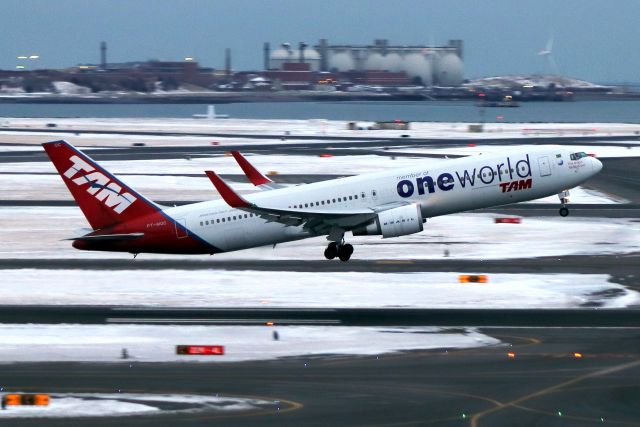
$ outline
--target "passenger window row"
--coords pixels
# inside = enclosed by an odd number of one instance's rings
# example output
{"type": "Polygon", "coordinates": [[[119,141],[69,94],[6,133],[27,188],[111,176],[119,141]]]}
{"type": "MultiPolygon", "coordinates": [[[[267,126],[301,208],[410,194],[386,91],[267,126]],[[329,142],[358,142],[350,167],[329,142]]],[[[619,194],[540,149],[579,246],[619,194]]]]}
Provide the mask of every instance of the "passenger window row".
{"type": "MultiPolygon", "coordinates": [[[[251,213],[249,214],[244,213],[246,214],[243,214],[219,218],[215,219],[215,223],[222,223],[240,220],[250,218],[255,216],[257,217],[258,216],[251,213]]],[[[200,221],[200,226],[206,226],[215,224],[213,218],[212,220],[208,220],[200,221]]]]}
{"type": "MultiPolygon", "coordinates": [[[[356,200],[360,197],[357,195],[352,195],[348,196],[341,197],[324,200],[307,203],[302,204],[302,203],[287,207],[290,208],[299,209],[312,207],[316,206],[327,205],[338,203],[346,202],[348,200],[356,200]]],[[[363,191],[360,196],[363,200],[366,196],[366,195],[363,191]]]]}
{"type": "MultiPolygon", "coordinates": [[[[498,175],[496,171],[492,171],[492,173],[481,173],[483,174],[478,173],[477,177],[479,178],[483,177],[494,176],[498,175]]],[[[513,173],[517,171],[513,168],[510,169],[505,170],[501,170],[501,173],[505,175],[509,173],[509,172],[513,173]]],[[[520,169],[523,173],[526,169],[525,167],[521,167],[520,169]]]]}

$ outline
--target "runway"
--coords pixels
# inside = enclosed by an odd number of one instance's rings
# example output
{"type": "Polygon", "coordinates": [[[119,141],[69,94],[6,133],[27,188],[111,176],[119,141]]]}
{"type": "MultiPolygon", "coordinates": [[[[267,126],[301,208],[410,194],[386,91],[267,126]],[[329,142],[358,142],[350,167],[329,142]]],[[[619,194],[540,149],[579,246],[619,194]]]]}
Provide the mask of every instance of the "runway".
{"type": "MultiPolygon", "coordinates": [[[[432,139],[398,138],[387,139],[375,138],[354,138],[313,136],[308,138],[295,137],[283,142],[272,135],[264,136],[260,138],[275,140],[273,142],[260,144],[236,142],[233,146],[217,145],[203,146],[199,145],[161,146],[123,146],[115,148],[109,146],[89,147],[82,151],[97,161],[116,160],[134,160],[183,158],[187,156],[200,157],[223,155],[231,149],[245,152],[276,155],[291,154],[314,156],[325,153],[330,150],[332,155],[343,156],[371,154],[380,156],[421,157],[445,157],[441,155],[399,152],[393,151],[393,147],[446,148],[466,147],[470,141],[463,139],[432,139]],[[341,150],[334,150],[338,145],[341,150]]],[[[585,141],[601,146],[640,147],[640,142],[629,142],[630,137],[621,138],[617,137],[580,138],[568,137],[548,137],[543,139],[539,138],[507,138],[485,139],[476,142],[481,145],[547,145],[552,144],[575,145],[584,145],[585,141]],[[622,142],[615,142],[618,138],[622,142]]],[[[31,161],[49,161],[44,151],[34,151],[26,150],[5,152],[0,159],[0,163],[31,161]]],[[[237,138],[247,138],[247,135],[226,135],[237,138]]],[[[452,159],[460,155],[447,155],[452,159]]],[[[114,132],[104,132],[110,134],[114,132]]]]}
{"type": "Polygon", "coordinates": [[[189,270],[232,270],[315,272],[375,272],[380,273],[403,272],[423,272],[514,273],[578,273],[585,274],[602,273],[626,275],[637,273],[640,262],[640,254],[612,255],[581,255],[528,258],[476,260],[470,259],[418,259],[362,260],[354,259],[346,263],[330,261],[324,259],[299,261],[294,259],[288,260],[235,260],[231,259],[217,260],[215,255],[205,260],[197,259],[144,259],[144,254],[134,259],[68,258],[16,258],[0,259],[0,269],[22,269],[26,268],[53,269],[130,270],[162,270],[166,269],[189,270]]]}
{"type": "Polygon", "coordinates": [[[0,310],[0,324],[138,324],[173,325],[269,325],[276,326],[306,325],[311,326],[351,326],[370,327],[395,326],[530,327],[629,327],[640,328],[640,309],[601,309],[597,307],[574,309],[419,309],[397,308],[282,308],[210,308],[111,306],[65,306],[1,305],[0,310]]]}
{"type": "MultiPolygon", "coordinates": [[[[439,138],[423,138],[411,137],[411,130],[406,131],[406,136],[383,138],[378,136],[370,137],[361,135],[353,136],[308,135],[302,134],[291,135],[283,133],[279,135],[258,133],[212,132],[184,131],[135,130],[127,128],[121,130],[84,128],[74,126],[69,128],[59,127],[54,128],[48,127],[39,128],[35,127],[8,127],[2,128],[3,131],[14,132],[53,134],[81,134],[87,136],[93,135],[116,134],[135,136],[151,136],[202,137],[225,138],[242,138],[259,140],[270,139],[281,137],[290,141],[301,141],[322,139],[328,141],[347,141],[378,144],[382,142],[392,143],[400,141],[405,142],[409,140],[415,143],[424,144],[439,144],[443,140],[439,138]]],[[[558,144],[569,145],[594,141],[601,141],[607,145],[628,145],[617,142],[638,139],[637,135],[592,135],[570,136],[545,136],[542,140],[539,136],[523,137],[518,138],[519,144],[558,144]]],[[[505,137],[496,137],[492,138],[483,138],[481,143],[491,145],[504,145],[513,142],[513,138],[505,137]]],[[[465,143],[466,139],[459,139],[460,142],[465,143]]]]}
{"type": "MultiPolygon", "coordinates": [[[[508,345],[489,348],[412,352],[355,358],[332,356],[230,364],[172,363],[137,363],[133,360],[109,364],[82,363],[22,364],[0,365],[0,378],[5,389],[32,391],[68,392],[89,391],[95,392],[192,393],[227,396],[250,396],[283,401],[282,411],[241,414],[208,412],[183,413],[178,415],[95,418],[83,420],[93,426],[203,426],[215,424],[229,426],[325,426],[329,425],[374,426],[422,425],[447,426],[545,425],[579,426],[602,424],[637,426],[640,422],[640,407],[636,404],[640,394],[640,366],[639,329],[513,329],[505,328],[486,331],[508,345]]],[[[42,420],[25,420],[13,419],[1,424],[15,426],[42,426],[42,420]]],[[[46,426],[69,426],[70,420],[46,419],[46,426]]]]}

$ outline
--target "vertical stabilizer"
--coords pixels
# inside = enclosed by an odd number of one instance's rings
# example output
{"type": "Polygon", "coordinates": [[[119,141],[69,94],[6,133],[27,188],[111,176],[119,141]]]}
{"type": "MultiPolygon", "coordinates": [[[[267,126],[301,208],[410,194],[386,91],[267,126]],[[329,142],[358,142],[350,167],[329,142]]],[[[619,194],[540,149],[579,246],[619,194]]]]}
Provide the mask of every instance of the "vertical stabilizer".
{"type": "Polygon", "coordinates": [[[95,230],[105,228],[137,218],[156,213],[161,210],[156,204],[148,200],[100,166],[90,158],[67,142],[61,140],[44,143],[43,147],[91,226],[95,230]]]}

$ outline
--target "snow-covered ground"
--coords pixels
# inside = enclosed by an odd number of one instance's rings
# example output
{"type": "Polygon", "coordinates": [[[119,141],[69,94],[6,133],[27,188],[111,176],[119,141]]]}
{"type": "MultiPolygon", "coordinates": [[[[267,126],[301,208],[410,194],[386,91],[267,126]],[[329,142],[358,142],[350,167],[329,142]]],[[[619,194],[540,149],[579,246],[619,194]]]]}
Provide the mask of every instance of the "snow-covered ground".
{"type": "MultiPolygon", "coordinates": [[[[63,139],[76,146],[81,146],[93,149],[104,147],[125,149],[130,147],[134,144],[143,144],[150,147],[198,146],[205,149],[213,145],[219,145],[232,147],[239,144],[270,145],[282,143],[281,137],[262,139],[249,139],[245,137],[229,137],[157,135],[136,135],[112,133],[98,134],[92,134],[69,132],[14,132],[2,130],[2,122],[0,118],[0,152],[4,151],[3,147],[11,147],[11,144],[22,144],[19,146],[41,149],[41,143],[63,139]]],[[[314,139],[304,141],[311,143],[326,143],[326,140],[314,139]]]]}
{"type": "Polygon", "coordinates": [[[276,327],[260,326],[167,326],[145,325],[12,325],[0,324],[0,362],[43,362],[72,361],[129,362],[133,361],[152,362],[181,361],[194,362],[231,362],[320,355],[373,355],[410,350],[420,350],[444,348],[465,348],[499,344],[499,340],[480,333],[473,329],[460,329],[450,330],[432,327],[384,328],[328,326],[303,327],[299,326],[276,327]],[[176,345],[225,345],[225,354],[221,356],[176,355],[176,345]],[[124,360],[120,359],[123,347],[127,349],[130,359],[124,360]],[[279,341],[274,341],[272,337],[273,329],[279,332],[279,341]]]}
{"type": "Polygon", "coordinates": [[[0,270],[4,282],[0,286],[0,303],[14,305],[112,305],[202,307],[273,307],[406,308],[570,308],[584,306],[596,306],[611,308],[640,304],[640,294],[608,281],[608,275],[570,274],[490,274],[488,284],[458,284],[459,273],[394,273],[324,272],[320,275],[303,272],[276,271],[176,270],[63,270],[25,269],[21,270],[0,270]]]}
{"type": "MultiPolygon", "coordinates": [[[[249,161],[257,168],[266,174],[270,171],[286,174],[329,174],[333,175],[343,173],[347,175],[366,173],[388,169],[409,167],[414,166],[418,163],[423,165],[440,163],[445,160],[414,157],[398,157],[394,160],[387,156],[367,155],[323,157],[317,157],[301,155],[253,156],[249,153],[245,153],[249,161]]],[[[231,156],[223,156],[219,156],[151,160],[101,161],[100,165],[114,174],[119,175],[135,172],[137,174],[203,174],[205,170],[213,170],[221,174],[242,174],[242,170],[231,156]]],[[[7,173],[15,172],[36,174],[41,173],[54,173],[55,169],[50,162],[22,162],[18,163],[0,163],[0,172],[7,173]]]]}
{"type": "MultiPolygon", "coordinates": [[[[570,203],[585,204],[608,204],[626,203],[630,202],[626,199],[608,194],[603,193],[599,191],[578,186],[570,190],[570,195],[569,197],[570,203]]],[[[544,198],[523,202],[521,203],[541,203],[559,205],[559,199],[557,195],[553,195],[544,198]]],[[[570,204],[568,208],[572,208],[570,204]]]]}
{"type": "Polygon", "coordinates": [[[480,140],[488,138],[526,138],[536,136],[541,138],[563,136],[595,136],[624,135],[635,136],[640,130],[640,125],[620,123],[485,123],[483,133],[469,132],[469,123],[433,122],[411,122],[411,130],[348,130],[348,121],[315,119],[311,120],[277,120],[243,119],[207,120],[168,118],[5,118],[2,122],[2,127],[45,130],[48,123],[55,123],[58,128],[69,129],[72,133],[76,130],[93,130],[115,132],[137,131],[156,132],[185,133],[256,134],[280,137],[288,133],[287,137],[294,138],[299,135],[310,136],[361,137],[380,138],[398,138],[404,135],[414,138],[452,138],[464,140],[480,140]]]}
{"type": "Polygon", "coordinates": [[[148,415],[207,412],[232,412],[271,409],[275,412],[279,406],[279,402],[275,401],[245,398],[198,395],[176,395],[125,393],[51,393],[50,398],[50,404],[46,406],[10,406],[4,410],[0,411],[0,419],[25,418],[61,418],[148,415]],[[185,409],[167,409],[166,404],[185,406],[185,409]]]}
{"type": "MultiPolygon", "coordinates": [[[[391,147],[390,151],[395,152],[413,154],[429,154],[445,156],[469,156],[483,154],[498,154],[505,151],[505,146],[497,145],[482,145],[481,143],[468,146],[428,148],[414,147],[391,147]]],[[[565,148],[578,152],[586,152],[594,155],[599,158],[622,157],[640,157],[640,147],[634,146],[607,146],[599,145],[595,142],[591,144],[565,146],[565,148]]],[[[539,148],[539,146],[527,145],[518,145],[518,149],[539,148]]],[[[629,143],[637,144],[638,140],[630,140],[629,143]]],[[[616,141],[616,143],[624,144],[624,141],[616,141]]],[[[379,149],[384,151],[384,146],[379,149]]]]}
{"type": "MultiPolygon", "coordinates": [[[[523,218],[521,224],[494,224],[494,218],[502,215],[483,213],[464,213],[433,218],[426,223],[424,231],[417,234],[390,239],[382,239],[378,236],[346,237],[356,247],[352,259],[441,259],[446,249],[451,259],[500,259],[593,254],[622,254],[640,251],[640,223],[631,218],[599,218],[561,217],[523,218]]],[[[67,239],[88,226],[80,210],[75,207],[0,207],[0,223],[2,227],[2,243],[0,250],[0,258],[130,258],[130,254],[80,251],[73,248],[67,239]]],[[[324,259],[322,254],[327,242],[323,236],[298,241],[228,253],[214,255],[214,259],[277,259],[324,259]]],[[[163,255],[141,254],[140,259],[186,259],[181,255],[163,255]]],[[[186,257],[203,260],[210,259],[208,255],[186,257]]]]}
{"type": "MultiPolygon", "coordinates": [[[[0,144],[0,153],[4,152],[25,151],[42,151],[42,147],[38,146],[9,145],[0,144]]],[[[79,147],[77,147],[81,149],[83,148],[79,147]]]]}

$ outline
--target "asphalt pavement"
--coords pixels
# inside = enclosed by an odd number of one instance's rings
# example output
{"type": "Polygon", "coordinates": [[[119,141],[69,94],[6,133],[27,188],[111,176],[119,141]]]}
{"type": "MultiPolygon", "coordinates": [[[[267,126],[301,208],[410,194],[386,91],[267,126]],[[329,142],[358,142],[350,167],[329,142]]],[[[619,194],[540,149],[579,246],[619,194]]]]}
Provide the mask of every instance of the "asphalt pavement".
{"type": "Polygon", "coordinates": [[[0,425],[66,427],[70,425],[113,426],[279,426],[579,426],[602,424],[640,426],[640,329],[505,328],[482,331],[502,340],[506,344],[494,347],[458,350],[419,351],[363,357],[326,356],[239,363],[137,363],[133,360],[110,364],[80,363],[22,364],[0,365],[0,379],[3,389],[29,392],[166,393],[189,393],[226,396],[249,396],[280,402],[279,410],[234,413],[209,411],[175,414],[126,417],[86,418],[78,420],[34,419],[0,421],[0,425]]]}

